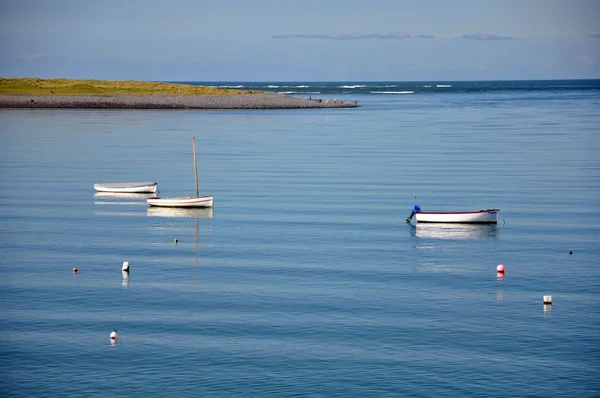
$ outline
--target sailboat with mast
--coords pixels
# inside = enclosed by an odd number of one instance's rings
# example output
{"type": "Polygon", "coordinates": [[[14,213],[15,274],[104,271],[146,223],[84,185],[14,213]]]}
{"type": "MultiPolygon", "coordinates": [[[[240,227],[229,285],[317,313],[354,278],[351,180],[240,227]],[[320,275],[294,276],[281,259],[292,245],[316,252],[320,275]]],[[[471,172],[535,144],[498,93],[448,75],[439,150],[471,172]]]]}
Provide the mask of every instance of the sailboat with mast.
{"type": "Polygon", "coordinates": [[[163,207],[188,208],[211,208],[213,205],[213,195],[200,196],[198,188],[198,178],[196,154],[196,147],[195,138],[192,136],[192,141],[194,161],[194,168],[196,187],[196,195],[194,196],[157,197],[147,198],[147,202],[150,206],[163,207]]]}

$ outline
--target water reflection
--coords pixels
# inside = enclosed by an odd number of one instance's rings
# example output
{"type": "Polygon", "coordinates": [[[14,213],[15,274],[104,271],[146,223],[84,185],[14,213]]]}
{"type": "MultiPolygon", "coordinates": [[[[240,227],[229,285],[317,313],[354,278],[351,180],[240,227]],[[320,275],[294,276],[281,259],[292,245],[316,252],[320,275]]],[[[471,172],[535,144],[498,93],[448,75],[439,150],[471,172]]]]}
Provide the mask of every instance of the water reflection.
{"type": "Polygon", "coordinates": [[[100,206],[105,205],[139,205],[143,204],[146,205],[146,199],[155,195],[153,194],[127,193],[98,192],[94,194],[94,205],[100,206]]]}
{"type": "Polygon", "coordinates": [[[178,208],[156,207],[149,207],[147,210],[147,216],[156,217],[184,217],[207,218],[213,218],[213,208],[178,208]]]}
{"type": "Polygon", "coordinates": [[[122,286],[123,288],[127,288],[129,285],[129,272],[125,271],[122,271],[122,286]]]}
{"type": "Polygon", "coordinates": [[[155,196],[155,194],[151,193],[124,193],[102,192],[96,192],[94,195],[95,198],[99,198],[122,199],[144,200],[147,198],[155,196]]]}
{"type": "Polygon", "coordinates": [[[498,228],[496,224],[465,224],[431,223],[417,223],[416,227],[411,228],[411,234],[418,238],[445,239],[475,239],[496,238],[498,234],[498,228]]]}
{"type": "MultiPolygon", "coordinates": [[[[179,208],[157,207],[149,207],[147,210],[147,216],[152,217],[181,218],[194,218],[194,229],[192,249],[193,255],[192,263],[194,271],[194,275],[190,283],[196,292],[198,288],[197,279],[197,275],[199,264],[199,242],[200,220],[201,218],[212,219],[213,215],[213,208],[179,208]]],[[[179,239],[175,238],[174,243],[179,245],[179,239]]],[[[188,220],[178,221],[173,220],[176,222],[187,223],[188,220]]]]}
{"type": "MultiPolygon", "coordinates": [[[[198,259],[197,255],[199,246],[199,230],[200,218],[205,218],[212,219],[213,215],[213,208],[179,208],[157,207],[149,207],[147,210],[147,216],[152,217],[184,218],[194,218],[195,220],[194,230],[193,251],[196,255],[194,258],[194,265],[197,265],[198,259]]],[[[177,244],[179,240],[176,237],[174,241],[177,244]]]]}
{"type": "Polygon", "coordinates": [[[500,290],[498,290],[496,294],[497,303],[501,303],[504,299],[504,295],[502,291],[500,290]]]}

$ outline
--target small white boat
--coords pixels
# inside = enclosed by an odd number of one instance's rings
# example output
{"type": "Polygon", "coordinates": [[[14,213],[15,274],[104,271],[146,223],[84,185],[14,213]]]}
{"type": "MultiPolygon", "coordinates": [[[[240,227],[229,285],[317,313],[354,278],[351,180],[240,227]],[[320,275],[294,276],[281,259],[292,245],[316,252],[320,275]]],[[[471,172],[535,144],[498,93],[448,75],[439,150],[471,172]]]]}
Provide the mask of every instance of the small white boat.
{"type": "Polygon", "coordinates": [[[157,193],[157,182],[125,182],[123,183],[95,183],[93,188],[97,191],[101,192],[122,193],[157,193]]]}
{"type": "Polygon", "coordinates": [[[418,205],[413,206],[411,215],[405,220],[410,223],[414,215],[418,223],[461,223],[490,224],[497,224],[499,219],[500,209],[496,208],[484,209],[476,211],[466,212],[423,212],[418,205]]]}
{"type": "Polygon", "coordinates": [[[213,204],[213,195],[199,196],[198,191],[198,179],[196,155],[196,149],[195,138],[192,136],[192,141],[194,161],[194,170],[196,182],[196,196],[161,197],[155,196],[157,197],[148,198],[147,201],[148,205],[152,206],[163,207],[190,208],[210,208],[213,204]]]}
{"type": "Polygon", "coordinates": [[[213,201],[213,195],[209,195],[207,196],[192,196],[170,197],[160,197],[146,198],[147,202],[150,206],[165,207],[190,208],[208,208],[212,207],[213,201]]]}

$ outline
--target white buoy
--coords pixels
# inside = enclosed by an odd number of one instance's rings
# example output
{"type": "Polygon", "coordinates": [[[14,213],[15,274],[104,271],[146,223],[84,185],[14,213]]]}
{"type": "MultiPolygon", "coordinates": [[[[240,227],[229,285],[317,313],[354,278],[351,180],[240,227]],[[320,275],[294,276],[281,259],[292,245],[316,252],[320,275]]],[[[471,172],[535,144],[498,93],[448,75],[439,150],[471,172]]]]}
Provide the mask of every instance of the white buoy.
{"type": "Polygon", "coordinates": [[[129,262],[125,261],[122,266],[122,271],[127,272],[129,272],[130,266],[129,262]]]}
{"type": "Polygon", "coordinates": [[[543,296],[543,303],[547,305],[551,305],[552,303],[552,296],[543,296]]]}
{"type": "Polygon", "coordinates": [[[113,330],[110,334],[110,340],[115,341],[118,339],[118,334],[116,330],[113,330]]]}

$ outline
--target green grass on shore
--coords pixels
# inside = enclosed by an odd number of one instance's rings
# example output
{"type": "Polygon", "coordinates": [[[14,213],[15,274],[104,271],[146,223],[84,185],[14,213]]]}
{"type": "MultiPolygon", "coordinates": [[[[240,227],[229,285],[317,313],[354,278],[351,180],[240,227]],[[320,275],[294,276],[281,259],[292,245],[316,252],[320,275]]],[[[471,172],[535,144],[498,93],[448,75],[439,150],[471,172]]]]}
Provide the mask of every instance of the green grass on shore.
{"type": "Polygon", "coordinates": [[[183,95],[206,95],[249,94],[259,93],[258,91],[221,89],[212,87],[196,86],[186,84],[158,83],[138,81],[130,81],[84,80],[60,79],[18,78],[0,78],[0,94],[42,94],[95,95],[134,94],[160,94],[183,95]]]}

